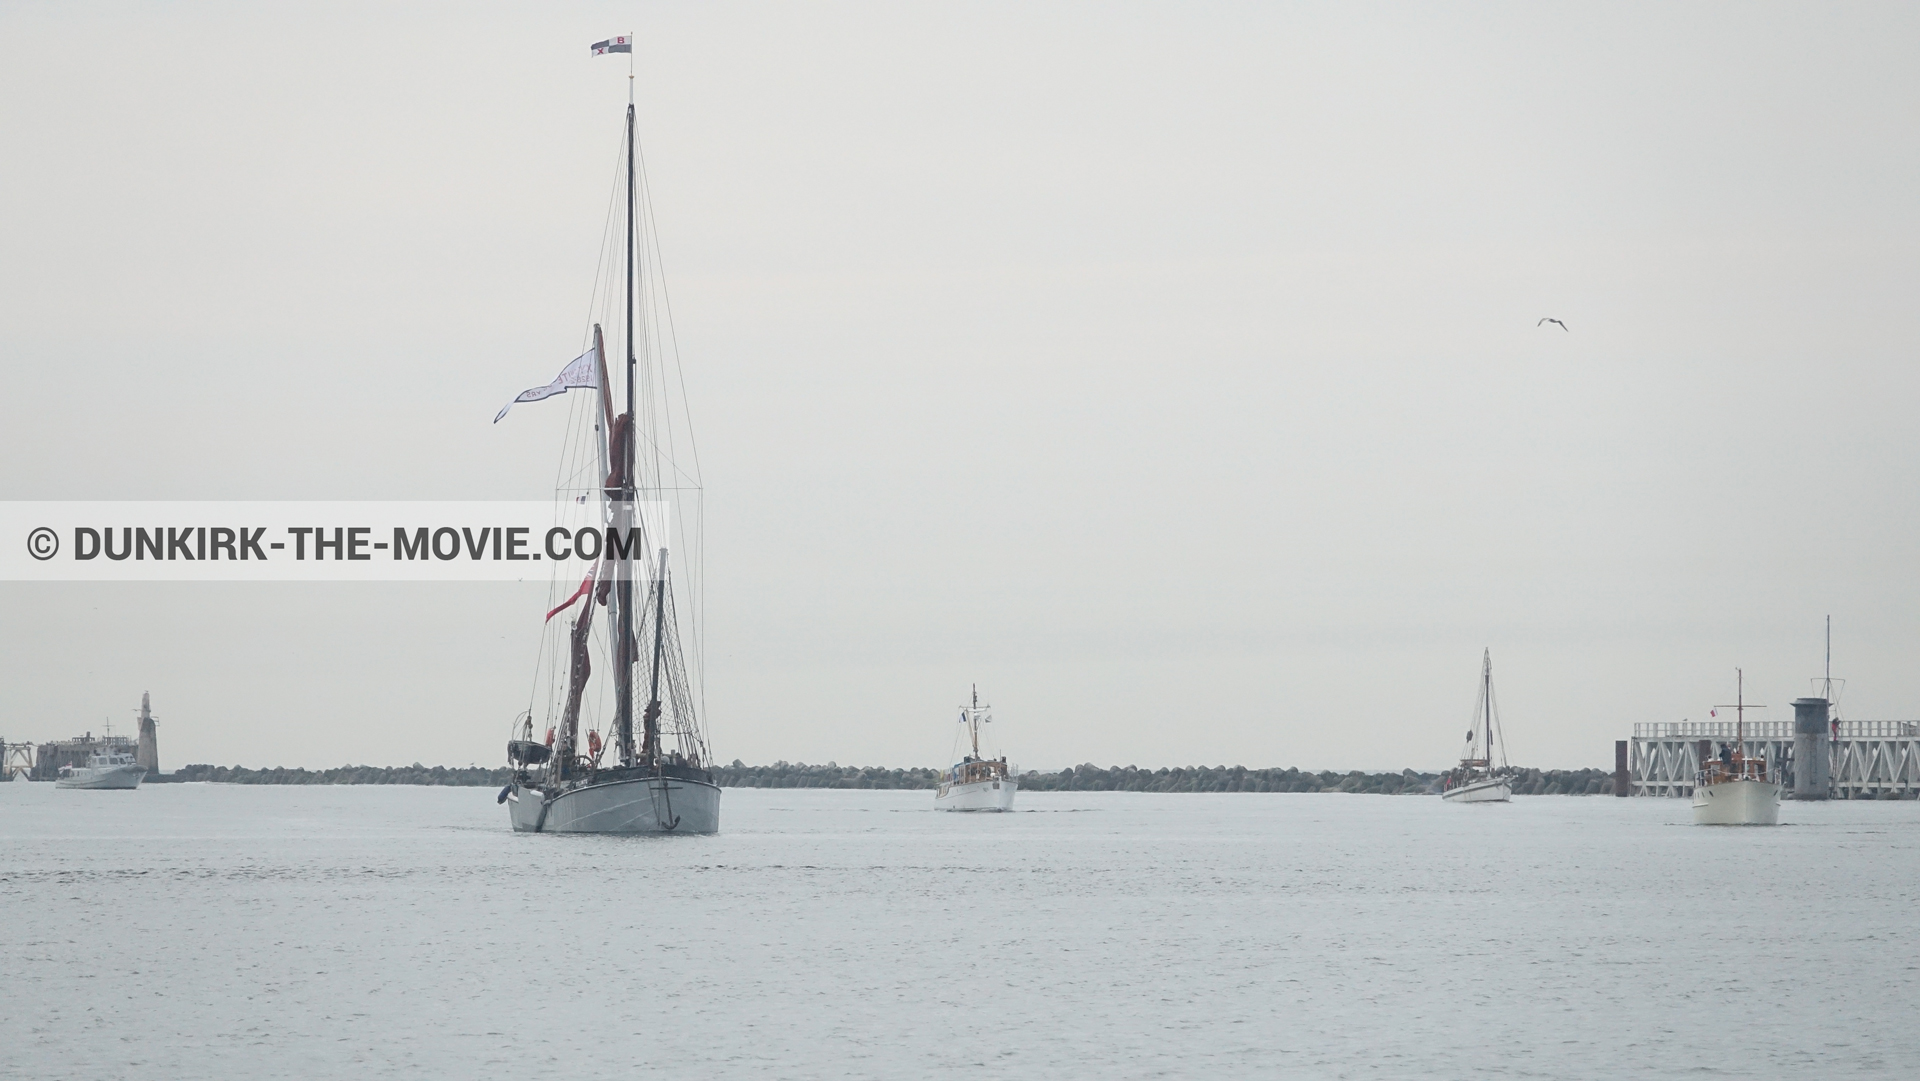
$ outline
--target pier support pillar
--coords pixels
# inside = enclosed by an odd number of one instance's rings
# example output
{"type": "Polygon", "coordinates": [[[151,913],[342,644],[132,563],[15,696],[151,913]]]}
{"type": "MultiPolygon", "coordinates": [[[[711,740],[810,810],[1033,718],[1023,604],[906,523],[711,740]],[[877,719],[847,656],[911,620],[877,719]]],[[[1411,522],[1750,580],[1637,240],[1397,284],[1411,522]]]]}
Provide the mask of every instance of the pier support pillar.
{"type": "Polygon", "coordinates": [[[1803,698],[1794,700],[1795,721],[1793,755],[1793,798],[1797,800],[1824,800],[1830,798],[1831,749],[1829,745],[1829,701],[1823,698],[1803,698]]]}

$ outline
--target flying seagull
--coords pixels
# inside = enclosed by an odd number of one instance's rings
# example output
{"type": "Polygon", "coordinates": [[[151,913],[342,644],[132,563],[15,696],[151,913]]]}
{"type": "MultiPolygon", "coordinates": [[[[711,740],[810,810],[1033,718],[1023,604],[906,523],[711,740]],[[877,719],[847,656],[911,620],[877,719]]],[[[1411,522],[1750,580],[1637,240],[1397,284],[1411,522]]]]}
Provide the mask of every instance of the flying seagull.
{"type": "Polygon", "coordinates": [[[1535,326],[1543,325],[1547,323],[1553,323],[1560,326],[1563,331],[1569,331],[1565,323],[1558,319],[1550,317],[1543,317],[1535,326]]]}

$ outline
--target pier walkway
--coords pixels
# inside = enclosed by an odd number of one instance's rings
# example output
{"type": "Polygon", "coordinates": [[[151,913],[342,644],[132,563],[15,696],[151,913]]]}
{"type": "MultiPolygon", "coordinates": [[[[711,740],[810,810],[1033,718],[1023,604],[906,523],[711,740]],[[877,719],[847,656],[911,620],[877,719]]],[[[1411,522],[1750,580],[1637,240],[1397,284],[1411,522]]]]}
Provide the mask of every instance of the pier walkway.
{"type": "MultiPolygon", "coordinates": [[[[1825,741],[1830,759],[1830,793],[1837,799],[1906,797],[1920,796],[1920,721],[1840,720],[1837,733],[1825,741]]],[[[1719,745],[1735,740],[1735,721],[1635,723],[1629,758],[1631,795],[1690,797],[1702,755],[1718,754],[1719,745]]],[[[1766,760],[1771,769],[1792,769],[1795,721],[1750,721],[1745,724],[1744,754],[1766,760]]]]}

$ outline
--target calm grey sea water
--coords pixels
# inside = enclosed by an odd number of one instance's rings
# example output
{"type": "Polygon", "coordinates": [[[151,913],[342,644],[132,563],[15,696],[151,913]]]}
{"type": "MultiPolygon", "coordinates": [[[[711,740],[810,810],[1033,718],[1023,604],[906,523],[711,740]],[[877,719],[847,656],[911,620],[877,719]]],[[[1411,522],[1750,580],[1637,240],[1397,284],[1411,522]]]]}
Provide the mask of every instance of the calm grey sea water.
{"type": "Polygon", "coordinates": [[[929,793],[728,790],[721,836],[645,839],[512,835],[490,789],[161,785],[130,793],[70,792],[0,783],[0,1031],[0,1076],[29,1078],[657,1076],[794,1077],[1022,1076],[1026,1077],[1882,1077],[1920,1061],[1914,888],[1920,884],[1920,803],[1788,804],[1781,828],[1697,829],[1675,800],[1534,797],[1503,807],[1453,807],[1432,798],[1329,795],[1023,794],[1012,816],[936,814],[929,793]]]}

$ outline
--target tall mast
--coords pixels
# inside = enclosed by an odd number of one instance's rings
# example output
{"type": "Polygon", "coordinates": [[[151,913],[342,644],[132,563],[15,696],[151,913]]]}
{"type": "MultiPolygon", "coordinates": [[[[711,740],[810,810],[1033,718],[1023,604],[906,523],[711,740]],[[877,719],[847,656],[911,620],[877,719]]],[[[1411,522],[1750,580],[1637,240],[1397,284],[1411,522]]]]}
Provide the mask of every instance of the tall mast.
{"type": "MultiPolygon", "coordinates": [[[[1744,670],[1736,667],[1737,689],[1736,703],[1731,707],[1723,703],[1713,707],[1716,711],[1721,708],[1734,708],[1736,712],[1736,732],[1735,747],[1732,753],[1744,762],[1745,758],[1744,735],[1744,670]]],[[[1755,705],[1756,709],[1767,708],[1762,705],[1755,705]]],[[[1744,776],[1745,765],[1740,775],[1744,776]]]]}
{"type": "MultiPolygon", "coordinates": [[[[594,598],[610,602],[608,618],[610,628],[618,628],[622,599],[617,593],[609,597],[602,589],[612,586],[611,582],[602,583],[607,568],[615,565],[604,560],[594,568],[595,589],[575,626],[570,657],[571,674],[568,703],[561,726],[559,761],[571,766],[576,745],[580,699],[591,663],[586,648],[586,636],[590,623],[594,598]]],[[[593,326],[593,345],[600,409],[596,445],[599,470],[603,480],[601,490],[603,499],[608,498],[608,489],[618,472],[613,457],[617,427],[613,391],[602,326],[596,322],[593,326]]],[[[624,759],[627,744],[619,739],[619,713],[617,696],[615,736],[618,754],[624,759]]],[[[612,524],[617,519],[603,515],[603,525],[612,524]]]]}
{"type": "Polygon", "coordinates": [[[650,700],[644,715],[644,746],[647,766],[655,765],[659,757],[658,740],[658,720],[661,710],[659,689],[664,635],[664,613],[667,582],[667,548],[658,549],[658,570],[654,608],[656,615],[650,687],[650,700]]]}
{"type": "Polygon", "coordinates": [[[1736,733],[1736,752],[1744,758],[1744,706],[1743,671],[1737,668],[1736,733]]]}
{"type": "MultiPolygon", "coordinates": [[[[635,445],[638,438],[636,408],[635,286],[636,200],[636,121],[630,74],[630,99],[626,117],[627,168],[627,211],[625,257],[626,401],[627,435],[620,464],[623,480],[619,494],[624,507],[616,519],[621,526],[629,526],[635,494],[635,445]]],[[[632,671],[635,639],[632,606],[633,587],[631,562],[616,575],[617,611],[617,641],[615,646],[616,724],[623,766],[634,764],[632,701],[632,671]]]]}
{"type": "MultiPolygon", "coordinates": [[[[635,315],[635,298],[636,186],[635,167],[636,117],[630,89],[630,101],[626,117],[627,141],[627,216],[625,298],[625,323],[627,355],[626,410],[630,417],[634,416],[636,396],[635,388],[636,354],[634,335],[635,315]]],[[[634,457],[633,444],[629,442],[627,460],[630,492],[634,457]]]]}
{"type": "Polygon", "coordinates": [[[1826,616],[1826,647],[1825,674],[1823,682],[1823,696],[1828,700],[1830,710],[1832,701],[1831,686],[1831,614],[1826,616]]]}
{"type": "Polygon", "coordinates": [[[1490,658],[1490,647],[1483,650],[1483,692],[1485,735],[1485,742],[1483,750],[1489,771],[1492,767],[1493,731],[1491,721],[1490,658]]]}
{"type": "Polygon", "coordinates": [[[977,684],[973,684],[972,689],[972,707],[968,714],[973,757],[977,761],[980,757],[978,741],[979,707],[978,703],[977,684]]]}

